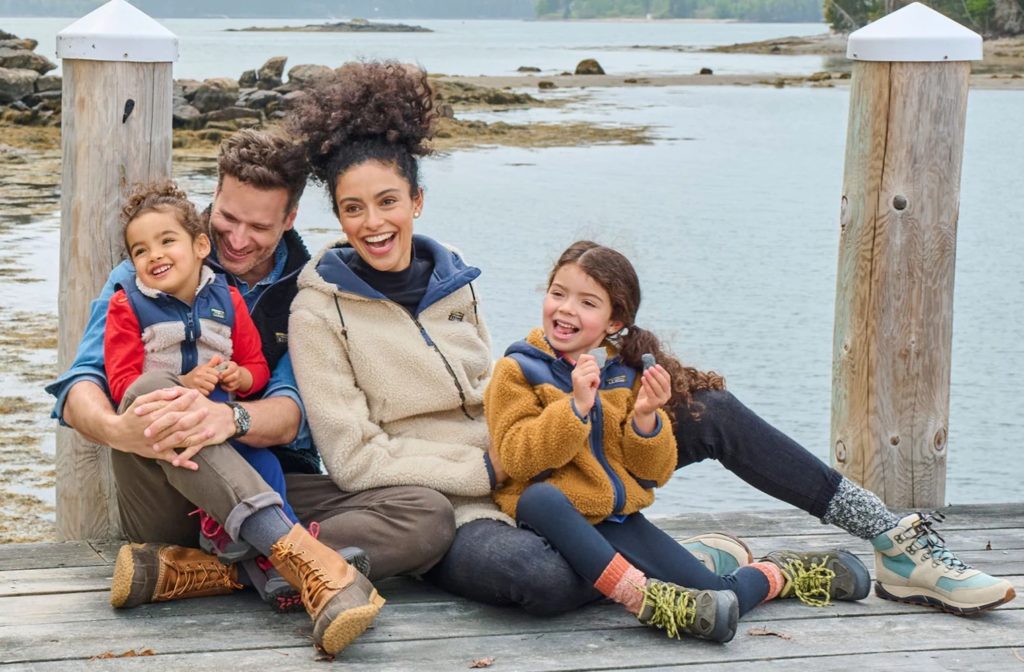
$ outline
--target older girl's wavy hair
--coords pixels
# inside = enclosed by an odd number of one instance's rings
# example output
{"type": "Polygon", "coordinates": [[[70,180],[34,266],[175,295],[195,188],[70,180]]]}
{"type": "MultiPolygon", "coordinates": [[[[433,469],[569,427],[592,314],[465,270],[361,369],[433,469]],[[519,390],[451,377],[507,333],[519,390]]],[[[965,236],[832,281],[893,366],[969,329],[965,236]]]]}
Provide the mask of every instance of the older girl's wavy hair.
{"type": "Polygon", "coordinates": [[[122,237],[126,250],[130,254],[126,237],[128,225],[135,219],[150,212],[158,212],[172,215],[194,241],[201,233],[209,236],[207,223],[200,218],[195,207],[184,192],[169,180],[136,185],[127,200],[120,213],[120,222],[122,229],[122,237]]]}
{"type": "Polygon", "coordinates": [[[392,61],[371,61],[345,64],[332,76],[320,79],[307,89],[286,121],[287,130],[301,139],[314,178],[326,186],[334,212],[338,214],[336,188],[339,177],[350,168],[368,161],[376,161],[393,166],[408,182],[413,196],[419,191],[418,158],[432,153],[429,142],[433,135],[436,116],[433,105],[433,94],[425,71],[415,66],[392,61]]]}
{"type": "Polygon", "coordinates": [[[706,372],[684,365],[667,351],[655,334],[634,324],[641,301],[640,283],[634,267],[626,257],[614,249],[584,239],[571,244],[560,256],[551,271],[548,280],[550,287],[558,270],[564,266],[574,264],[606,290],[609,295],[612,307],[612,319],[623,323],[627,330],[622,336],[611,339],[624,363],[636,369],[642,369],[642,354],[652,353],[659,364],[667,370],[672,380],[672,393],[666,409],[676,423],[676,413],[685,407],[697,419],[703,407],[692,399],[692,392],[704,390],[719,390],[725,387],[724,377],[714,372],[706,372]]]}

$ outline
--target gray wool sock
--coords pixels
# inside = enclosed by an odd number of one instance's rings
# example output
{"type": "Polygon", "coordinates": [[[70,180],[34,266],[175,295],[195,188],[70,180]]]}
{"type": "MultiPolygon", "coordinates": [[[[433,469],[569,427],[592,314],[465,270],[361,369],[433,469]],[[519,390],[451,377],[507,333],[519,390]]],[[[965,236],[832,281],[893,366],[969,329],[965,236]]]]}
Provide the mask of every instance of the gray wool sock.
{"type": "Polygon", "coordinates": [[[270,506],[259,510],[249,515],[240,526],[239,536],[263,554],[269,557],[271,553],[271,546],[289,533],[293,525],[280,506],[270,506]]]}
{"type": "Polygon", "coordinates": [[[900,519],[896,514],[892,513],[876,495],[855,484],[844,477],[840,483],[835,494],[829,503],[822,521],[836,526],[859,538],[870,540],[897,525],[900,519]]]}

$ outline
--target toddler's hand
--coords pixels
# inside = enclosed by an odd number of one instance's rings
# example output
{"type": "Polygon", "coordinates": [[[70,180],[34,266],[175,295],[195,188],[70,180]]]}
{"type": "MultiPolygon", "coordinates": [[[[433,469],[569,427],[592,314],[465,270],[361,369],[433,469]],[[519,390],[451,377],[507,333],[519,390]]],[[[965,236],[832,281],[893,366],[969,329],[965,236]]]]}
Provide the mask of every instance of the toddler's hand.
{"type": "Polygon", "coordinates": [[[209,362],[199,365],[188,373],[181,376],[182,386],[197,390],[205,396],[209,396],[219,382],[220,374],[216,369],[221,362],[221,357],[218,355],[214,355],[209,362]]]}
{"type": "Polygon", "coordinates": [[[238,390],[242,381],[240,367],[234,361],[225,361],[216,368],[219,373],[219,381],[222,388],[228,392],[234,392],[238,390]]]}
{"type": "Polygon", "coordinates": [[[599,387],[601,372],[594,357],[589,354],[581,354],[571,375],[573,386],[573,398],[576,410],[579,414],[584,416],[588,415],[595,403],[597,391],[599,387]]]}

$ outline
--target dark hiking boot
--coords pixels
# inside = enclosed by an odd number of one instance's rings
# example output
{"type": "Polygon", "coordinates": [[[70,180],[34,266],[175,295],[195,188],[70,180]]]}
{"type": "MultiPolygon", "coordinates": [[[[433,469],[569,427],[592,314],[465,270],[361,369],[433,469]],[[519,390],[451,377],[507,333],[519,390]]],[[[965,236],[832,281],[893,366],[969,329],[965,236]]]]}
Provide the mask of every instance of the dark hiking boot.
{"type": "Polygon", "coordinates": [[[785,581],[780,593],[779,598],[795,597],[804,603],[813,606],[824,606],[835,600],[852,601],[864,599],[870,591],[871,581],[867,568],[856,556],[846,550],[833,549],[819,552],[801,552],[782,550],[769,553],[763,560],[777,565],[781,570],[785,581]]]}
{"type": "Polygon", "coordinates": [[[668,637],[681,639],[684,634],[697,638],[723,643],[731,640],[735,635],[739,613],[738,599],[733,591],[694,590],[649,578],[643,587],[638,589],[643,593],[643,603],[637,618],[640,623],[664,630],[668,637]]]}

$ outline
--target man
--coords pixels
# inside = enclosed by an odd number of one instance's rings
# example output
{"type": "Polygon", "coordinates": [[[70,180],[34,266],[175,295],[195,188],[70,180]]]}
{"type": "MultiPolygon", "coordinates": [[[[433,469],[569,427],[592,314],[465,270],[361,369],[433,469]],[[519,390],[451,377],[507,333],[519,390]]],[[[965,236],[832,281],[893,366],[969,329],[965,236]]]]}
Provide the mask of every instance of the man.
{"type": "MultiPolygon", "coordinates": [[[[445,497],[429,489],[414,487],[385,488],[361,493],[344,493],[320,470],[319,459],[311,440],[287,350],[288,307],[296,293],[296,276],[310,256],[293,226],[307,174],[302,149],[272,132],[241,131],[223,143],[218,156],[218,183],[208,217],[215,248],[209,263],[242,293],[261,336],[263,351],[273,374],[260,399],[223,403],[214,402],[194,390],[171,386],[139,395],[120,415],[110,401],[102,358],[106,308],[115,286],[134,282],[134,269],[128,260],[115,268],[93,306],[73,366],[46,389],[57,398],[52,415],[94,443],[110,446],[122,526],[130,541],[196,547],[200,534],[200,519],[188,514],[198,507],[210,512],[217,499],[210,491],[231,489],[231,512],[214,521],[203,520],[204,533],[220,526],[234,540],[246,515],[267,505],[269,488],[237,453],[221,444],[232,438],[250,447],[274,450],[286,472],[287,498],[303,524],[319,523],[319,540],[331,548],[358,546],[370,556],[370,579],[425,572],[442,557],[454,535],[453,512],[445,497]]],[[[192,563],[210,560],[198,550],[161,548],[121,554],[114,574],[133,585],[132,603],[172,598],[170,587],[144,582],[146,572],[158,565],[177,571],[192,563]]],[[[173,593],[174,598],[213,594],[209,585],[197,585],[194,590],[173,593]]]]}

